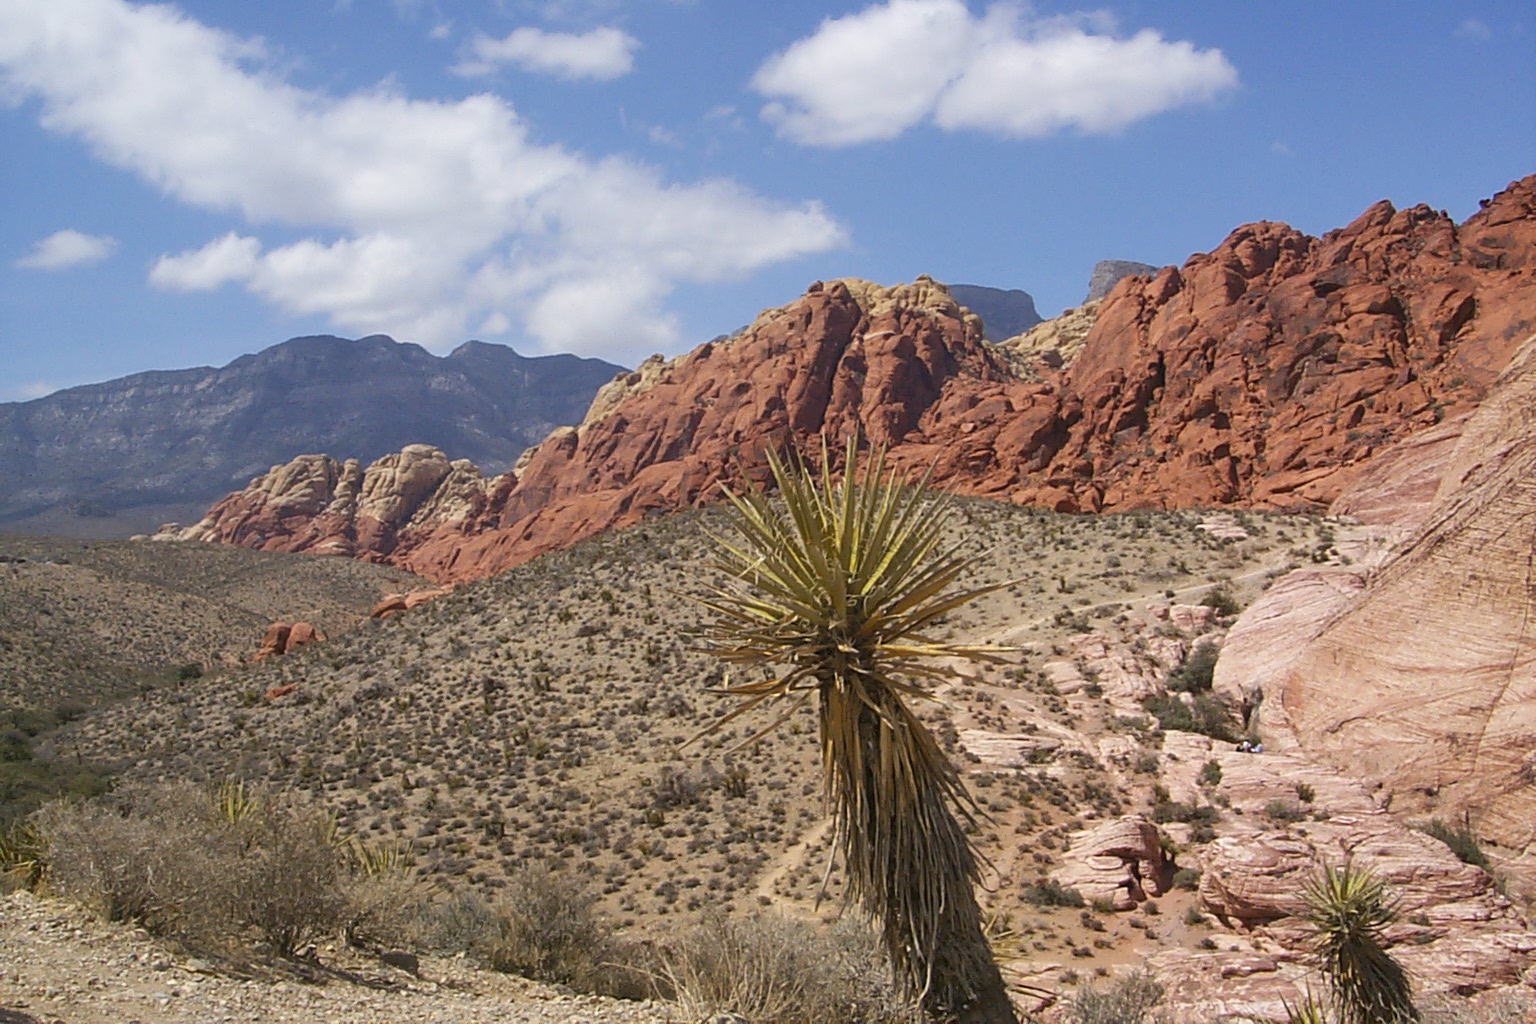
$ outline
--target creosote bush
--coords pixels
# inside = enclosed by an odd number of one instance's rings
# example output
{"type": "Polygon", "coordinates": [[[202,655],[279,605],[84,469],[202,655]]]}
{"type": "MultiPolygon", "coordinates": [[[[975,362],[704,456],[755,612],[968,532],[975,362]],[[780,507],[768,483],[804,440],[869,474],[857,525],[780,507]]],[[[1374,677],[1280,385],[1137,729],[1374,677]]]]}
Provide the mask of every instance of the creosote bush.
{"type": "Polygon", "coordinates": [[[1163,999],[1164,989],[1148,971],[1136,970],[1116,980],[1104,989],[1089,987],[1080,988],[1075,995],[1069,1012],[1072,1024],[1143,1024],[1155,1019],[1151,1016],[1154,1009],[1163,999]]]}
{"type": "Polygon", "coordinates": [[[676,942],[660,948],[660,993],[677,1001],[684,1019],[707,1019],[716,1014],[735,1014],[762,1024],[877,1024],[913,1020],[912,1009],[896,998],[888,962],[870,929],[846,917],[824,932],[807,923],[763,916],[735,919],[714,916],[676,942]]]}
{"type": "Polygon", "coordinates": [[[567,985],[579,991],[628,998],[642,998],[651,987],[649,967],[636,962],[637,950],[620,943],[593,913],[594,894],[569,874],[552,871],[540,864],[523,867],[510,878],[492,912],[496,932],[486,952],[489,965],[498,970],[548,982],[567,985]]]}
{"type": "Polygon", "coordinates": [[[188,783],[126,786],[96,801],[48,804],[34,816],[42,886],[90,908],[108,920],[136,922],[155,934],[175,938],[193,948],[237,951],[258,938],[280,956],[291,956],[309,942],[336,933],[381,944],[395,941],[425,896],[400,865],[369,871],[355,844],[339,836],[329,816],[303,805],[228,786],[213,794],[188,783]]]}

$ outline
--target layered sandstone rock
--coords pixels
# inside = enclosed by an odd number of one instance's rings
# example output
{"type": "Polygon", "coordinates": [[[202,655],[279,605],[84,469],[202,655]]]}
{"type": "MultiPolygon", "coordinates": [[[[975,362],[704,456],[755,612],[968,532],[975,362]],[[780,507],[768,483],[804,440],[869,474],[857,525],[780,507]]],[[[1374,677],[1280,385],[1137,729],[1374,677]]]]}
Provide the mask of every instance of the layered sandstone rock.
{"type": "Polygon", "coordinates": [[[1309,755],[1383,782],[1395,795],[1394,809],[1469,820],[1481,836],[1518,851],[1536,844],[1536,644],[1531,633],[1535,596],[1530,567],[1536,559],[1536,338],[1516,354],[1490,396],[1467,422],[1420,529],[1348,604],[1319,622],[1315,637],[1264,683],[1264,703],[1279,702],[1299,744],[1309,755]]]}
{"type": "Polygon", "coordinates": [[[342,471],[329,459],[293,471],[310,485],[264,478],[220,504],[188,536],[251,546],[349,553],[388,561],[446,582],[475,578],[643,517],[717,499],[721,482],[762,475],[765,448],[813,445],[857,430],[912,472],[934,468],[936,481],[958,491],[1067,511],[1226,505],[1323,510],[1391,444],[1476,406],[1536,317],[1536,175],[1512,185],[1461,226],[1425,206],[1402,210],[1380,202],[1347,227],[1315,239],[1278,223],[1247,224],[1212,251],[1148,277],[1125,277],[1106,296],[1072,363],[1023,380],[942,285],[925,278],[892,289],[854,280],[817,284],[795,303],[765,312],[742,332],[672,360],[655,360],[606,388],[581,427],[560,429],[518,461],[516,471],[489,481],[463,466],[441,508],[384,501],[386,522],[328,480],[342,471]],[[324,511],[301,513],[328,495],[324,511]],[[293,504],[272,501],[280,489],[293,504]]]}
{"type": "Polygon", "coordinates": [[[1160,896],[1166,891],[1169,881],[1157,827],[1141,815],[1127,815],[1071,837],[1071,846],[1062,866],[1052,875],[1061,884],[1074,888],[1088,901],[1108,900],[1117,911],[1130,909],[1151,896],[1160,896]]]}

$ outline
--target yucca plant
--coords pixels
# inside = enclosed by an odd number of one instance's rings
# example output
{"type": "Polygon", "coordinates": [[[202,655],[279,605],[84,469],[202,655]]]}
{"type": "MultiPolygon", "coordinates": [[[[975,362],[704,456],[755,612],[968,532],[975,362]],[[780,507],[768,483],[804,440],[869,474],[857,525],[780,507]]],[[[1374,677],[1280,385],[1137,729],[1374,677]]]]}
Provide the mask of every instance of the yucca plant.
{"type": "Polygon", "coordinates": [[[1341,867],[1326,866],[1304,886],[1305,916],[1312,929],[1312,953],[1330,988],[1332,1007],[1342,1024],[1398,1024],[1419,1019],[1405,971],[1385,949],[1384,933],[1397,917],[1397,901],[1387,893],[1384,879],[1347,861],[1341,867]]]}
{"type": "Polygon", "coordinates": [[[824,439],[819,472],[768,453],[778,501],[753,484],[740,494],[727,490],[730,531],[711,533],[712,565],[728,577],[700,601],[714,616],[702,629],[704,647],[732,666],[772,668],[770,678],[723,688],[741,703],[710,730],[770,701],[787,701],[790,707],[753,740],[769,732],[814,700],[819,713],[824,784],[848,878],[848,894],[878,921],[900,986],[936,1018],[1012,1024],[1016,1018],[985,936],[974,892],[979,862],[961,820],[972,821],[977,809],[958,772],[908,705],[953,673],[945,659],[996,660],[998,649],[953,644],[930,633],[943,616],[999,586],[952,590],[972,563],[942,541],[950,498],[905,485],[897,472],[887,472],[882,451],[860,475],[855,439],[848,440],[841,482],[834,482],[832,460],[824,439]]]}

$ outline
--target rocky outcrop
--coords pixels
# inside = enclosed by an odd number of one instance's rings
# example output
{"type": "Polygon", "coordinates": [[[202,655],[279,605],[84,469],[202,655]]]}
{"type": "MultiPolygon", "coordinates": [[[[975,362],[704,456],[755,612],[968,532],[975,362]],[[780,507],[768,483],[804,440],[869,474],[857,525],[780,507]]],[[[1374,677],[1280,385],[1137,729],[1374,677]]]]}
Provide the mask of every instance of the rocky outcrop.
{"type": "Polygon", "coordinates": [[[1101,260],[1095,264],[1091,273],[1087,295],[1084,300],[1084,305],[1097,302],[1105,297],[1121,279],[1132,275],[1148,277],[1156,276],[1160,268],[1149,264],[1125,260],[1101,260]]]}
{"type": "Polygon", "coordinates": [[[1059,316],[1043,322],[1023,333],[1000,343],[998,348],[1010,367],[1022,380],[1039,380],[1042,375],[1070,364],[1080,351],[1092,327],[1101,303],[1096,300],[1074,309],[1068,309],[1059,316]]]}
{"type": "Polygon", "coordinates": [[[1088,901],[1108,900],[1116,910],[1129,910],[1149,897],[1162,895],[1168,887],[1169,880],[1157,827],[1141,815],[1128,815],[1071,837],[1071,846],[1062,866],[1052,876],[1058,883],[1075,889],[1088,901]]]}
{"type": "Polygon", "coordinates": [[[310,624],[303,621],[291,624],[279,621],[271,624],[264,633],[260,648],[253,657],[253,662],[261,662],[270,658],[283,655],[300,647],[326,639],[310,624]]]}
{"type": "Polygon", "coordinates": [[[383,559],[445,582],[474,578],[648,516],[716,499],[720,482],[762,475],[765,448],[815,445],[819,433],[835,440],[854,430],[891,449],[892,462],[955,490],[1065,511],[1216,505],[1323,510],[1391,444],[1476,406],[1536,318],[1536,175],[1512,185],[1461,226],[1425,206],[1401,210],[1380,202],[1347,227],[1316,239],[1273,222],[1243,226],[1213,251],[1147,278],[1125,277],[1104,300],[1075,360],[1023,380],[944,286],[925,278],[892,289],[853,280],[815,285],[797,302],[764,313],[745,331],[627,375],[580,427],[557,430],[501,477],[485,481],[463,466],[442,517],[412,513],[383,530],[359,511],[355,520],[282,516],[282,539],[256,496],[232,496],[189,536],[284,549],[332,550],[383,559]]]}
{"type": "Polygon", "coordinates": [[[1420,528],[1347,604],[1317,621],[1315,637],[1263,683],[1264,704],[1280,704],[1297,743],[1310,756],[1380,781],[1394,794],[1393,809],[1469,821],[1483,837],[1518,852],[1536,845],[1536,652],[1531,623],[1536,607],[1530,568],[1536,558],[1536,341],[1535,337],[1518,352],[1488,398],[1466,422],[1420,528]]]}
{"type": "Polygon", "coordinates": [[[1202,736],[1170,732],[1165,743],[1163,776],[1176,801],[1219,797],[1225,804],[1217,838],[1199,851],[1199,910],[1220,918],[1229,928],[1214,951],[1176,949],[1157,952],[1147,963],[1166,986],[1172,1020],[1216,1020],[1228,1013],[1255,1020],[1285,1020],[1284,1002],[1296,1003],[1316,977],[1307,957],[1308,931],[1299,919],[1304,885],[1325,864],[1336,866],[1348,861],[1383,878],[1399,903],[1397,921],[1386,933],[1392,952],[1413,979],[1417,998],[1519,991],[1536,964],[1536,934],[1487,872],[1460,861],[1445,844],[1405,826],[1381,806],[1385,795],[1337,770],[1294,755],[1241,753],[1202,736]],[[1219,783],[1213,788],[1198,778],[1211,760],[1221,768],[1219,783]],[[1291,823],[1276,822],[1276,807],[1291,823]]]}

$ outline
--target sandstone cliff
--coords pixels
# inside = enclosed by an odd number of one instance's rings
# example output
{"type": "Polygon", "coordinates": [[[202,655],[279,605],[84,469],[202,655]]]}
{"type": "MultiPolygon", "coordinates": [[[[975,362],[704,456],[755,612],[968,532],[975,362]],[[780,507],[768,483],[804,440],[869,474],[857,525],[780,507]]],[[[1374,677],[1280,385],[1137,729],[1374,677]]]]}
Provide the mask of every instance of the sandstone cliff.
{"type": "MultiPolygon", "coordinates": [[[[816,285],[796,302],[764,313],[745,330],[670,361],[656,359],[604,389],[581,427],[557,430],[502,477],[485,480],[463,466],[439,501],[446,469],[417,506],[404,501],[377,520],[346,494],[306,518],[272,502],[269,476],[219,504],[201,524],[181,535],[281,550],[337,550],[390,561],[447,583],[482,576],[596,533],[716,497],[720,480],[761,473],[763,450],[859,430],[913,471],[934,465],[938,482],[960,491],[1069,511],[1216,505],[1322,510],[1392,444],[1475,407],[1536,319],[1536,180],[1514,182],[1461,226],[1431,209],[1378,203],[1346,227],[1316,239],[1274,222],[1241,226],[1214,250],[1148,277],[1125,277],[1102,302],[1075,358],[1022,380],[1013,357],[983,341],[981,324],[930,278],[892,289],[851,280],[816,285]]],[[[331,469],[302,471],[329,482],[331,469]]]]}

